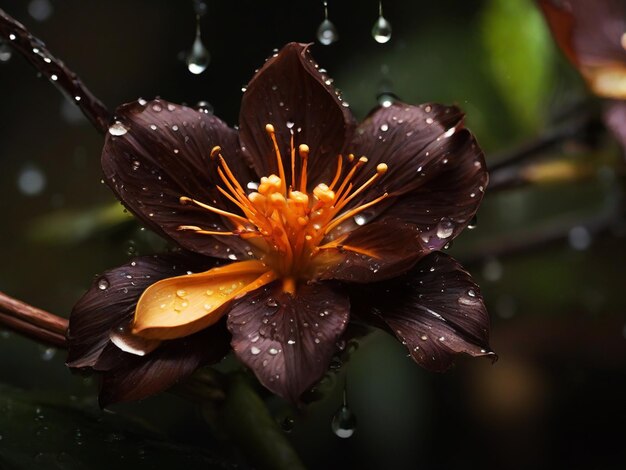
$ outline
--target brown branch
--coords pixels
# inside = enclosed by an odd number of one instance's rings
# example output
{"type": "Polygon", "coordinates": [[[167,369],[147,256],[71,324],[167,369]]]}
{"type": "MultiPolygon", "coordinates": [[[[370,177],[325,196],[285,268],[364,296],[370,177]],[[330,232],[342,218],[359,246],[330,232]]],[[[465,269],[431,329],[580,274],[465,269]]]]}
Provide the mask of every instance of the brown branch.
{"type": "Polygon", "coordinates": [[[106,133],[111,120],[111,114],[108,110],[86,87],[77,75],[66,67],[62,61],[54,57],[47,49],[43,42],[29,33],[27,29],[0,8],[0,39],[3,39],[19,53],[39,72],[46,77],[64,94],[79,107],[85,116],[100,133],[106,133]]]}
{"type": "Polygon", "coordinates": [[[0,292],[0,326],[5,327],[20,334],[45,344],[62,348],[67,348],[66,333],[68,326],[68,320],[32,306],[0,292]]]}

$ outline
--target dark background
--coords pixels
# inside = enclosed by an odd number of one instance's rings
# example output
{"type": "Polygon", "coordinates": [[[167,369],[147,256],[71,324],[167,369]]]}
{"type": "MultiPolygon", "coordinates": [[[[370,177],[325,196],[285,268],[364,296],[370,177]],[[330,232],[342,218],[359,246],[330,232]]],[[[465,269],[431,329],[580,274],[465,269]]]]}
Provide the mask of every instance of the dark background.
{"type": "MultiPolygon", "coordinates": [[[[571,141],[548,151],[547,158],[592,168],[584,180],[487,193],[477,229],[463,234],[449,252],[466,264],[481,286],[492,318],[492,346],[501,357],[495,365],[486,360],[461,359],[446,375],[428,373],[411,362],[402,346],[382,333],[365,341],[336,376],[334,393],[298,414],[288,438],[309,468],[497,468],[625,468],[626,362],[623,223],[619,218],[599,235],[588,229],[588,222],[621,204],[624,172],[621,151],[607,134],[600,133],[593,145],[571,141]],[[348,375],[348,402],[359,423],[351,439],[338,439],[330,429],[331,416],[340,403],[344,374],[348,375]],[[565,236],[514,255],[488,255],[498,248],[562,230],[565,236]]],[[[370,32],[378,13],[377,1],[330,1],[329,12],[341,39],[331,46],[313,45],[313,55],[333,77],[358,118],[363,119],[382,91],[391,91],[409,103],[432,101],[460,104],[491,164],[498,154],[549,131],[577,102],[596,112],[602,104],[589,99],[581,81],[560,56],[531,0],[384,2],[384,14],[394,28],[391,42],[377,45],[370,32]]],[[[45,78],[40,78],[23,59],[15,54],[0,69],[0,291],[65,317],[97,273],[137,255],[159,250],[163,245],[124,215],[106,186],[100,183],[101,137],[45,78]]],[[[0,0],[0,6],[20,21],[85,81],[90,90],[111,108],[131,100],[156,97],[192,104],[205,99],[230,125],[236,125],[242,88],[273,50],[290,41],[313,42],[324,12],[320,1],[208,1],[208,11],[201,19],[202,37],[212,57],[205,74],[190,75],[181,57],[193,42],[196,27],[192,1],[0,0]]],[[[99,418],[93,400],[97,390],[93,380],[70,375],[63,365],[64,354],[6,332],[0,334],[0,396],[20,396],[33,416],[12,415],[0,405],[0,457],[11,458],[29,468],[101,468],[103,455],[121,452],[118,468],[124,468],[122,445],[93,429],[86,439],[73,415],[60,413],[58,428],[72,431],[55,435],[53,422],[43,430],[37,409],[39,401],[69,404],[99,418]]],[[[168,393],[143,402],[114,408],[115,415],[141,422],[174,445],[192,446],[189,455],[203,448],[219,455],[218,461],[248,464],[235,443],[220,445],[202,421],[197,408],[168,393]]],[[[269,400],[279,422],[284,418],[285,404],[269,400]]],[[[150,450],[158,463],[160,450],[150,450]]]]}

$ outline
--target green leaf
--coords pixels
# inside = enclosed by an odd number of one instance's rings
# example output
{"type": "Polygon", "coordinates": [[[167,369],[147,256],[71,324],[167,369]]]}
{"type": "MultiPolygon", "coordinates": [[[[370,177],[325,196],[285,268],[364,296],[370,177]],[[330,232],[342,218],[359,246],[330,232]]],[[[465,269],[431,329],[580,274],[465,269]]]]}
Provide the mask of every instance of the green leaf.
{"type": "Polygon", "coordinates": [[[552,84],[552,73],[551,67],[554,51],[548,31],[539,12],[531,0],[490,0],[483,13],[482,22],[482,34],[487,55],[486,59],[498,92],[509,109],[510,114],[525,131],[533,131],[541,127],[545,117],[546,99],[552,84]]]}
{"type": "Polygon", "coordinates": [[[210,469],[219,468],[243,468],[213,455],[205,450],[171,443],[144,425],[112,413],[100,412],[94,403],[87,412],[79,406],[56,402],[39,394],[24,391],[0,385],[0,468],[4,470],[29,470],[34,468],[50,470],[90,470],[119,468],[148,469],[161,468],[210,469]]]}

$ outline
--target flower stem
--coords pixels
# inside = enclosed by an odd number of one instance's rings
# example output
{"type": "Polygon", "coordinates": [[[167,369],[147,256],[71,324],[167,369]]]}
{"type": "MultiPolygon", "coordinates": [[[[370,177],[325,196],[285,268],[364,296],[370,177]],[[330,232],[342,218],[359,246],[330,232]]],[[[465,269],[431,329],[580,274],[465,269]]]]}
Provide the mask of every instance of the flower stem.
{"type": "Polygon", "coordinates": [[[62,348],[66,348],[67,344],[65,335],[68,327],[68,320],[32,306],[0,292],[0,326],[5,327],[20,334],[35,340],[43,344],[62,348]]]}
{"type": "Polygon", "coordinates": [[[4,40],[26,59],[36,70],[46,77],[64,94],[81,109],[83,113],[95,128],[101,133],[106,133],[111,120],[111,113],[86,87],[77,75],[66,67],[64,63],[49,52],[43,42],[31,34],[23,25],[7,14],[4,10],[0,9],[0,39],[4,40]]]}

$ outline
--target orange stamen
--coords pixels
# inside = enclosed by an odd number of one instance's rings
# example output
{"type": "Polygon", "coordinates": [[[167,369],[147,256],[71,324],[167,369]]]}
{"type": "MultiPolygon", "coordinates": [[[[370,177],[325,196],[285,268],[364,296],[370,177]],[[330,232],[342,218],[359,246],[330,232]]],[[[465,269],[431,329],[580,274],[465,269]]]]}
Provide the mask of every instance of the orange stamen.
{"type": "Polygon", "coordinates": [[[285,184],[285,175],[284,168],[281,155],[276,137],[275,130],[274,126],[271,124],[267,124],[265,128],[267,133],[268,133],[273,144],[276,156],[279,175],[278,175],[282,182],[282,191],[284,194],[286,189],[285,184]]]}

